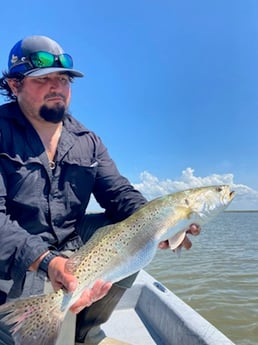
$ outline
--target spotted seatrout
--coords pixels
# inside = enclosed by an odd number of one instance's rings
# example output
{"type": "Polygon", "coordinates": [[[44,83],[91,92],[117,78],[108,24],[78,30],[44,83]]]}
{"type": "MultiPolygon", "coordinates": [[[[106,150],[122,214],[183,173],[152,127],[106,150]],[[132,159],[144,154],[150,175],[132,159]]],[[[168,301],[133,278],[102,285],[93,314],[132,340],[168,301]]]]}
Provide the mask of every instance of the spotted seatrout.
{"type": "Polygon", "coordinates": [[[217,214],[226,208],[235,195],[227,185],[220,185],[186,190],[155,199],[149,202],[136,212],[125,220],[116,224],[103,227],[98,230],[87,244],[70,257],[67,263],[69,268],[78,279],[78,287],[74,293],[69,293],[62,289],[46,295],[35,296],[6,303],[0,307],[1,322],[11,326],[13,337],[16,345],[52,345],[56,343],[62,322],[69,308],[78,298],[85,288],[91,287],[96,280],[100,278],[106,281],[116,282],[138,271],[150,263],[155,254],[160,241],[170,239],[170,245],[173,246],[173,236],[176,242],[179,234],[184,233],[191,223],[204,224],[217,214]]]}

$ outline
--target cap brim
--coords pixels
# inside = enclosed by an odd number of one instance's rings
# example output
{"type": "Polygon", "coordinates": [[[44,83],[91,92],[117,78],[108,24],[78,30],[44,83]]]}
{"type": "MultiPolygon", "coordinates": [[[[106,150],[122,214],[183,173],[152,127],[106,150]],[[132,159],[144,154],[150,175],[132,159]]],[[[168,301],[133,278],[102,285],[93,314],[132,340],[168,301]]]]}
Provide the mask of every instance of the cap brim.
{"type": "Polygon", "coordinates": [[[73,69],[70,69],[58,67],[51,67],[47,68],[39,68],[33,69],[22,74],[25,76],[28,76],[33,77],[42,76],[46,74],[57,72],[65,72],[69,73],[72,77],[83,77],[84,75],[84,74],[80,72],[73,69]]]}

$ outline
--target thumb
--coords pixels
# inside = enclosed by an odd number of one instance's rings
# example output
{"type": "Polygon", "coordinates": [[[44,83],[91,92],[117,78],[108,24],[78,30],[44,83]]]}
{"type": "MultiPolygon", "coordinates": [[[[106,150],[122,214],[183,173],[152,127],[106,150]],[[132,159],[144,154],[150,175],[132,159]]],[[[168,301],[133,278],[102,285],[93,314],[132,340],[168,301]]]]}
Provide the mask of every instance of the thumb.
{"type": "Polygon", "coordinates": [[[56,291],[61,288],[65,288],[68,292],[72,292],[76,289],[77,285],[77,281],[76,277],[65,269],[65,264],[67,260],[67,259],[61,257],[57,257],[51,261],[49,265],[49,274],[48,274],[54,289],[56,291]]]}
{"type": "Polygon", "coordinates": [[[65,273],[61,276],[61,280],[60,282],[62,286],[63,287],[69,292],[74,292],[78,285],[76,277],[69,273],[65,273]]]}

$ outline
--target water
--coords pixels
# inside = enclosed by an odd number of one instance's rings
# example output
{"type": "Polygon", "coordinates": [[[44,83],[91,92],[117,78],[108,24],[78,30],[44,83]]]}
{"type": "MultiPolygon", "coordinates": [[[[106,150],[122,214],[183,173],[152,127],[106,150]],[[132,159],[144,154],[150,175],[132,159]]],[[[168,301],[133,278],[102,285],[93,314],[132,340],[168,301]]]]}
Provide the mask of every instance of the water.
{"type": "Polygon", "coordinates": [[[258,212],[226,212],[202,228],[201,236],[191,238],[194,247],[189,251],[183,250],[179,258],[173,253],[167,250],[159,250],[155,258],[146,270],[170,289],[178,296],[208,320],[234,342],[239,345],[258,345],[258,212]]]}

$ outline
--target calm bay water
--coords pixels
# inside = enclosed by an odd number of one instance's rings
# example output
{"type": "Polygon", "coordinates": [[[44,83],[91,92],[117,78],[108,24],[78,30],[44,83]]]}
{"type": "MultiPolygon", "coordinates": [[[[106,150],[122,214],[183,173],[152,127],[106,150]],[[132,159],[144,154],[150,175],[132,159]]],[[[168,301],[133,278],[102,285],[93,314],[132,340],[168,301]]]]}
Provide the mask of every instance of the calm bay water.
{"type": "Polygon", "coordinates": [[[234,342],[238,345],[258,345],[258,212],[225,212],[208,224],[202,227],[202,232],[200,236],[191,238],[193,245],[190,251],[183,250],[179,258],[173,252],[159,250],[155,258],[146,270],[220,330],[234,342]]]}

